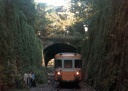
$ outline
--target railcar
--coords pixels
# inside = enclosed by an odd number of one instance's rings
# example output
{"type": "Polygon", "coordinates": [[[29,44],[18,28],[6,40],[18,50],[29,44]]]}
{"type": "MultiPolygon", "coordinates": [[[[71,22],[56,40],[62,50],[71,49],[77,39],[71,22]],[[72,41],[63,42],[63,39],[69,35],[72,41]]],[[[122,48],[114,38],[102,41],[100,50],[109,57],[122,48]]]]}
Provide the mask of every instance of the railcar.
{"type": "Polygon", "coordinates": [[[55,70],[54,77],[55,81],[62,83],[67,82],[72,82],[76,83],[75,82],[79,83],[83,78],[82,73],[82,58],[80,54],[76,53],[60,53],[56,54],[54,58],[55,60],[54,64],[55,66],[55,70]]]}

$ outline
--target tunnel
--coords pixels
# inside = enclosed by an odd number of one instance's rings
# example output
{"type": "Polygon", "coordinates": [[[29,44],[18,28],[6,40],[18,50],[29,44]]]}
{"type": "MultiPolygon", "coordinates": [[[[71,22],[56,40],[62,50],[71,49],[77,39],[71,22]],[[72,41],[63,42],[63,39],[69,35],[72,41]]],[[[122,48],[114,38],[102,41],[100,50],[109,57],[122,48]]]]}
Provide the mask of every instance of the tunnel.
{"type": "Polygon", "coordinates": [[[44,58],[45,66],[47,66],[48,62],[52,59],[54,58],[55,54],[65,52],[71,52],[69,53],[74,52],[76,52],[76,48],[72,45],[64,43],[56,43],[54,44],[53,44],[45,48],[43,51],[44,58]]]}

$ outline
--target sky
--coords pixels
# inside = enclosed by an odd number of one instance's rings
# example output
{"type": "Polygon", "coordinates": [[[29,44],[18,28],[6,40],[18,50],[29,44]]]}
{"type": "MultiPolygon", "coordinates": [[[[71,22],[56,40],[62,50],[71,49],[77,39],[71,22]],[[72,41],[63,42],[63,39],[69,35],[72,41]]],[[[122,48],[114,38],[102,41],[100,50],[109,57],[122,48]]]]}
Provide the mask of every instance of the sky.
{"type": "Polygon", "coordinates": [[[35,0],[36,3],[47,3],[49,5],[60,6],[64,5],[62,6],[66,5],[69,0],[35,0]]]}

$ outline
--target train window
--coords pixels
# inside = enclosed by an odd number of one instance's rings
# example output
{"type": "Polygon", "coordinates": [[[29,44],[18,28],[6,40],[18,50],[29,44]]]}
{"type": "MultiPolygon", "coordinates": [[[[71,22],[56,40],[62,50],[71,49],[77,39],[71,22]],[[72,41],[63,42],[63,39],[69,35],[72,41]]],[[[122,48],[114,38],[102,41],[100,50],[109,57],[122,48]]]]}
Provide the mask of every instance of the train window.
{"type": "Polygon", "coordinates": [[[55,61],[55,68],[62,68],[62,60],[58,59],[56,60],[55,61]]]}
{"type": "Polygon", "coordinates": [[[81,68],[82,66],[82,60],[75,60],[75,68],[81,68]]]}
{"type": "Polygon", "coordinates": [[[72,60],[64,60],[64,68],[72,68],[72,60]]]}

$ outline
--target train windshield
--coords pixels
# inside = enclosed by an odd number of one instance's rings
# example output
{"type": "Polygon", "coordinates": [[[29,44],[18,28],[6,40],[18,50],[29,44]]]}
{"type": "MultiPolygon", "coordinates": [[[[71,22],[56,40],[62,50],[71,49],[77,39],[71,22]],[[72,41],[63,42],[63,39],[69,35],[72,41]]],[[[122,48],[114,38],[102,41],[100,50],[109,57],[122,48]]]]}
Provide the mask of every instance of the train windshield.
{"type": "Polygon", "coordinates": [[[82,60],[75,60],[75,68],[81,68],[82,66],[82,60]]]}
{"type": "Polygon", "coordinates": [[[55,68],[62,68],[62,60],[58,59],[56,59],[55,62],[55,68]]]}
{"type": "Polygon", "coordinates": [[[64,60],[64,68],[72,68],[72,60],[64,60]]]}

